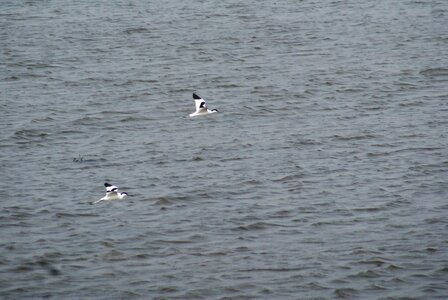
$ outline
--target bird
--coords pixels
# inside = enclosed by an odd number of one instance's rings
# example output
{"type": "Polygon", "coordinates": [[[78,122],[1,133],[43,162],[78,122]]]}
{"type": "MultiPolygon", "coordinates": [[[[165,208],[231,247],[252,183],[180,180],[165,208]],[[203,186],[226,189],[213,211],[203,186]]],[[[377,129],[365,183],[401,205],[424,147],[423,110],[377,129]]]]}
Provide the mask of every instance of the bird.
{"type": "Polygon", "coordinates": [[[198,116],[206,115],[218,112],[218,110],[216,109],[208,109],[206,103],[204,99],[203,99],[195,93],[193,93],[193,98],[195,102],[196,110],[195,112],[190,114],[189,116],[191,117],[198,116]]]}
{"type": "Polygon", "coordinates": [[[98,203],[102,201],[116,200],[120,200],[128,196],[128,193],[126,192],[120,192],[118,191],[118,187],[110,184],[106,182],[104,185],[106,188],[106,195],[100,199],[96,201],[95,201],[91,204],[95,204],[98,203]]]}

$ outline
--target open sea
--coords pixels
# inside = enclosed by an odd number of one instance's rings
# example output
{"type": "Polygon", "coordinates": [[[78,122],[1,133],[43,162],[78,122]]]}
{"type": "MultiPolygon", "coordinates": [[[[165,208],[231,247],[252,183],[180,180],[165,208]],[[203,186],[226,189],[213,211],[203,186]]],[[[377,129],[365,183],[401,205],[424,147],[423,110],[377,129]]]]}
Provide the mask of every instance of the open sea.
{"type": "Polygon", "coordinates": [[[251,1],[184,0],[92,0],[2,0],[0,8],[0,299],[448,299],[448,0],[417,1],[361,0],[332,1],[314,0],[251,1]],[[194,108],[193,91],[205,99],[209,107],[221,112],[205,117],[189,118],[194,108]],[[105,181],[130,194],[126,199],[90,204],[105,195],[105,181]]]}

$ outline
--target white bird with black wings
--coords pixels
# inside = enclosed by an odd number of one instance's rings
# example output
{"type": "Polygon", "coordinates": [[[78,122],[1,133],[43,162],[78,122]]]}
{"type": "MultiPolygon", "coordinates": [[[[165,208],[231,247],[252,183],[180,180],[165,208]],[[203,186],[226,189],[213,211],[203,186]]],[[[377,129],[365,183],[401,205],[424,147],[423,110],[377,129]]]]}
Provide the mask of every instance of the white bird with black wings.
{"type": "Polygon", "coordinates": [[[193,93],[193,98],[195,102],[196,110],[195,112],[190,114],[189,116],[191,117],[198,116],[206,115],[218,112],[218,110],[216,109],[208,109],[206,103],[204,99],[203,99],[195,93],[193,93]]]}
{"type": "Polygon", "coordinates": [[[126,192],[120,192],[118,191],[118,187],[110,184],[106,182],[104,185],[106,188],[106,195],[100,199],[96,201],[95,201],[91,204],[95,204],[98,203],[102,201],[119,200],[120,200],[128,196],[128,193],[126,192]]]}

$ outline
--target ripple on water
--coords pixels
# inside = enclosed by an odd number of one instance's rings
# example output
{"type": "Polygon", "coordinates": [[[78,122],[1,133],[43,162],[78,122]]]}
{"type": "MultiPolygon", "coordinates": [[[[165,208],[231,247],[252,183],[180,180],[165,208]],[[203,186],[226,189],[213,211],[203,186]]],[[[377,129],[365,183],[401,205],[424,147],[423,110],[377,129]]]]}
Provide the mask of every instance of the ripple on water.
{"type": "Polygon", "coordinates": [[[1,141],[0,159],[2,194],[0,217],[0,274],[0,293],[5,299],[52,298],[257,299],[366,299],[446,299],[447,207],[446,175],[448,170],[446,136],[448,63],[446,53],[446,1],[435,0],[430,3],[414,1],[334,1],[329,5],[313,1],[236,2],[159,1],[150,5],[142,1],[87,2],[89,1],[10,1],[1,6],[0,40],[5,68],[0,68],[1,141]],[[201,94],[222,112],[206,118],[189,118],[193,104],[191,92],[201,94]],[[131,193],[128,200],[88,205],[102,195],[106,179],[131,193]]]}

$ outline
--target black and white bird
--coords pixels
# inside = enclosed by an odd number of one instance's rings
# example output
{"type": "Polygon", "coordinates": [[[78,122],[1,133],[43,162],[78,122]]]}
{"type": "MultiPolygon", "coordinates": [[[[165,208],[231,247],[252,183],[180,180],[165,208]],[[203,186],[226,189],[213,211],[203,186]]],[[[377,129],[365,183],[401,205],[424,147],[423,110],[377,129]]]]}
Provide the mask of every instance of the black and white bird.
{"type": "Polygon", "coordinates": [[[96,201],[95,201],[91,204],[95,204],[98,203],[102,201],[119,200],[120,200],[128,196],[128,193],[126,192],[120,192],[118,191],[118,187],[110,184],[106,182],[104,185],[106,188],[106,195],[100,199],[96,201]]]}
{"type": "Polygon", "coordinates": [[[206,103],[204,99],[203,99],[195,93],[193,93],[193,98],[195,102],[196,110],[195,112],[190,114],[189,116],[191,117],[198,116],[206,115],[218,112],[218,110],[216,109],[208,109],[206,103]]]}

